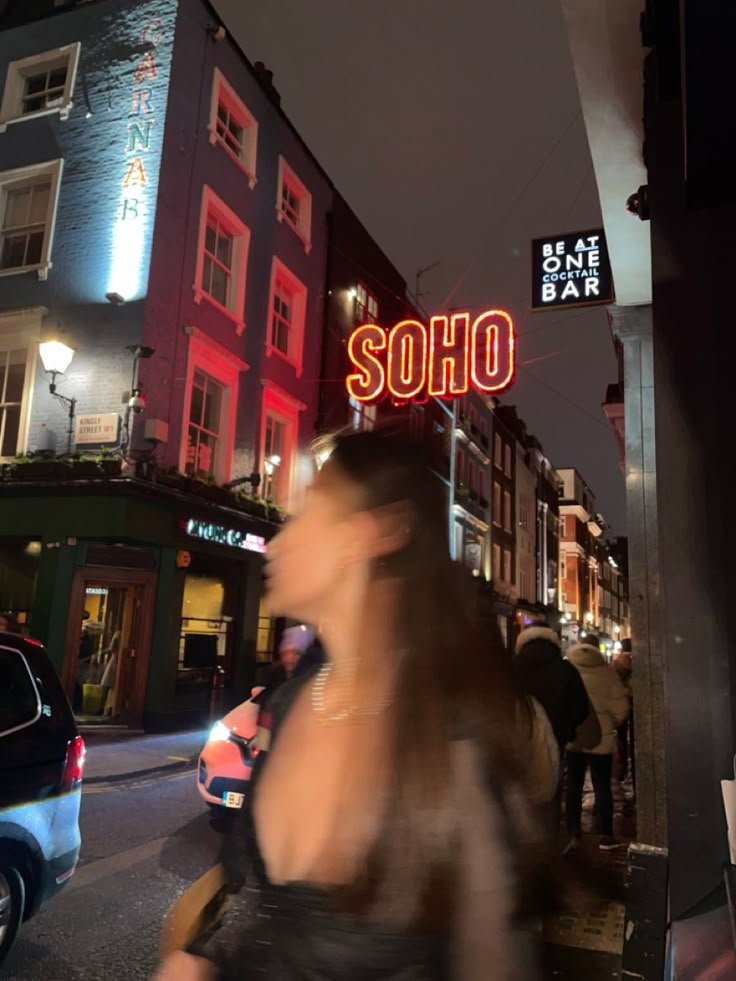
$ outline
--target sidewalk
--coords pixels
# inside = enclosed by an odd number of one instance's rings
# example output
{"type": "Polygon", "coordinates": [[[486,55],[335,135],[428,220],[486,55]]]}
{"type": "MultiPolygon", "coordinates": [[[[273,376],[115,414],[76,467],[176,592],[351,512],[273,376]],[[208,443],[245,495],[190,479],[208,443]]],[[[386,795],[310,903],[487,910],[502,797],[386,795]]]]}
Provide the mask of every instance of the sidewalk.
{"type": "Polygon", "coordinates": [[[550,981],[612,981],[621,978],[625,910],[623,901],[627,864],[627,846],[635,836],[635,821],[630,776],[623,785],[614,784],[614,826],[616,835],[622,843],[621,848],[611,852],[600,852],[597,846],[598,837],[595,833],[594,799],[589,775],[586,781],[583,809],[583,828],[584,836],[581,856],[585,864],[596,871],[599,881],[607,887],[598,906],[578,913],[572,911],[548,918],[544,926],[543,936],[545,951],[544,978],[550,981]]]}
{"type": "Polygon", "coordinates": [[[86,785],[120,781],[193,767],[208,735],[206,729],[189,732],[135,737],[110,738],[104,734],[85,735],[86,755],[84,781],[86,785]]]}

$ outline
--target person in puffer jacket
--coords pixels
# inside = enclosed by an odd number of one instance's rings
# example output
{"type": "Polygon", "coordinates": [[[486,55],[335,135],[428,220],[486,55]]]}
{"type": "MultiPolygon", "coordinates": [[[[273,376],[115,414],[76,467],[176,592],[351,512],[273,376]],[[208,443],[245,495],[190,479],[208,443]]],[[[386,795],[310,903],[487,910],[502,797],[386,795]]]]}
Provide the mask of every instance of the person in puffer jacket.
{"type": "Polygon", "coordinates": [[[601,850],[610,850],[619,846],[613,836],[613,799],[611,785],[613,759],[616,748],[616,728],[623,723],[629,714],[629,702],[627,693],[616,671],[606,660],[600,650],[600,642],[595,635],[587,634],[581,643],[568,649],[567,658],[579,671],[600,725],[602,739],[594,748],[587,748],[574,740],[567,744],[567,778],[566,811],[568,831],[570,835],[568,850],[574,849],[580,841],[582,801],[586,770],[590,767],[601,834],[599,845],[601,850]]]}

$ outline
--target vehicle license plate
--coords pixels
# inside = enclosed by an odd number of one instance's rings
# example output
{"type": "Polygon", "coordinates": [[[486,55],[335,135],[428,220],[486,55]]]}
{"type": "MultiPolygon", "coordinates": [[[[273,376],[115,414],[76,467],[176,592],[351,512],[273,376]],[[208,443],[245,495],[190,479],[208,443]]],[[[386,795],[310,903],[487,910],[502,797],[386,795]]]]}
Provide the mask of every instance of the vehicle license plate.
{"type": "Polygon", "coordinates": [[[223,803],[226,808],[242,809],[245,797],[244,794],[232,792],[225,792],[223,795],[223,803]]]}

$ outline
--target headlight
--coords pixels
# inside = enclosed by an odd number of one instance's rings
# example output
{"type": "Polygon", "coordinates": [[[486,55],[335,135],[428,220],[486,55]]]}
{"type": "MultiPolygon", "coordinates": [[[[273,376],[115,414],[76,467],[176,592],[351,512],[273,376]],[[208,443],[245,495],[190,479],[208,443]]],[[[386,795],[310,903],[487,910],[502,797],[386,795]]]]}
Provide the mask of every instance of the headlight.
{"type": "Polygon", "coordinates": [[[215,742],[226,741],[230,738],[231,732],[229,728],[221,721],[217,721],[213,726],[208,737],[208,742],[215,742]]]}

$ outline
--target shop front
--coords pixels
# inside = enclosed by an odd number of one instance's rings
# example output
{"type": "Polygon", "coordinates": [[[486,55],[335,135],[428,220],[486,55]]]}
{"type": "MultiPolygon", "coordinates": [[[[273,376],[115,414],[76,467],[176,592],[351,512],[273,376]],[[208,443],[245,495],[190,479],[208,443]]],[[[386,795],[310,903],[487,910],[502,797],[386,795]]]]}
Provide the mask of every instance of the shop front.
{"type": "Polygon", "coordinates": [[[248,697],[258,664],[273,658],[274,625],[262,601],[262,568],[266,543],[278,525],[238,510],[216,506],[195,497],[131,480],[61,486],[0,485],[0,613],[5,608],[18,628],[42,641],[54,660],[80,724],[88,726],[111,724],[157,731],[202,724],[248,697]]]}

